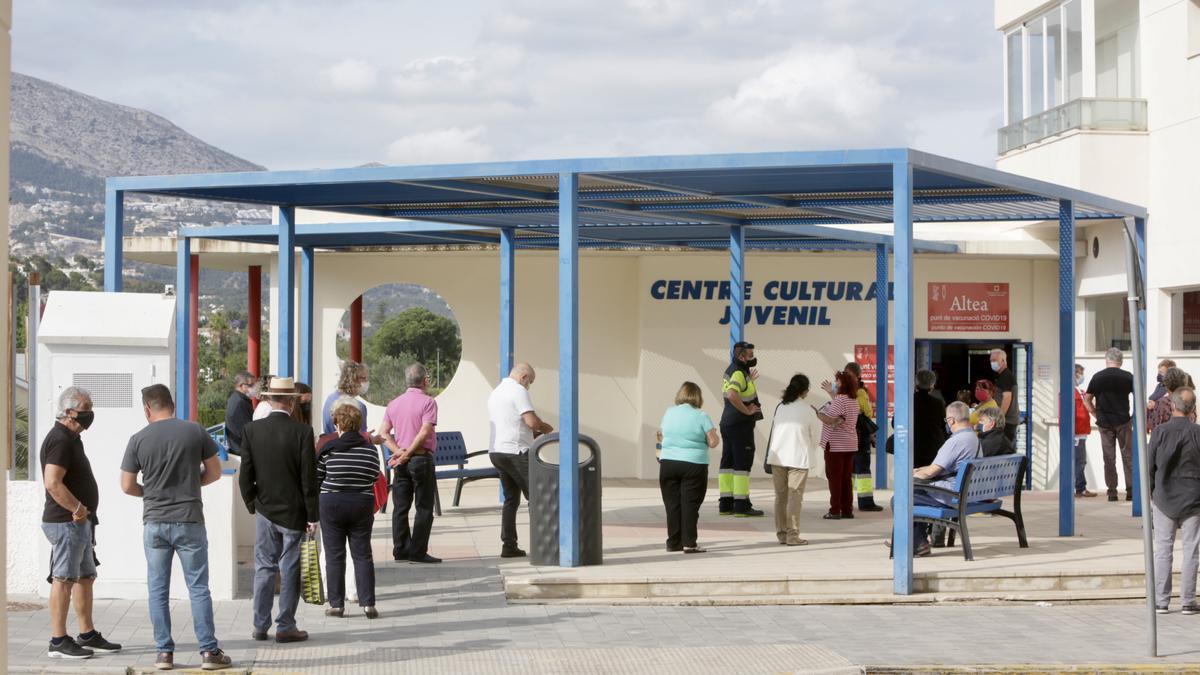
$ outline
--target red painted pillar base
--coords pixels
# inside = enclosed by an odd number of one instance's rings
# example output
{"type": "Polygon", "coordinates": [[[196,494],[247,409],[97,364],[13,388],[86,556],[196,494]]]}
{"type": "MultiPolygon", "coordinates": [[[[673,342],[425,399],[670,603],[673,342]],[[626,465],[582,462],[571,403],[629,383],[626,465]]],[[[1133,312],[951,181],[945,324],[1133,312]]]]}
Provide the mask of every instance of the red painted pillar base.
{"type": "Polygon", "coordinates": [[[248,271],[247,333],[247,370],[256,377],[261,377],[260,369],[261,355],[261,315],[262,309],[261,298],[262,266],[249,266],[248,271]]]}
{"type": "Polygon", "coordinates": [[[199,339],[198,332],[200,259],[198,254],[191,254],[189,262],[189,295],[188,299],[190,344],[189,349],[189,402],[188,419],[198,421],[198,351],[199,339]]]}
{"type": "Polygon", "coordinates": [[[360,294],[352,303],[350,309],[350,339],[349,344],[350,360],[361,363],[362,359],[363,307],[363,298],[360,294]]]}

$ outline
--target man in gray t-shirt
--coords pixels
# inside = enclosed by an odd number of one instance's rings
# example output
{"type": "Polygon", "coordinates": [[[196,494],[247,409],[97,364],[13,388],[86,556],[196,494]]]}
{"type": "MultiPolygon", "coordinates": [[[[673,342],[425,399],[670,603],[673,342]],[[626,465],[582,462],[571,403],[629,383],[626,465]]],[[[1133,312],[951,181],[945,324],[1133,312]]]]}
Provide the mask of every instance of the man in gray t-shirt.
{"type": "Polygon", "coordinates": [[[205,669],[229,667],[231,661],[220,649],[216,638],[208,579],[207,539],[202,510],[201,487],[217,481],[222,474],[216,444],[200,424],[174,418],[175,406],[167,386],[159,384],[142,389],[142,399],[148,426],[130,438],[122,463],[122,489],[126,494],[143,498],[144,548],[146,557],[150,615],[157,649],[156,667],[173,665],[174,642],[171,633],[169,598],[172,558],[178,555],[191,598],[194,627],[205,669]]]}

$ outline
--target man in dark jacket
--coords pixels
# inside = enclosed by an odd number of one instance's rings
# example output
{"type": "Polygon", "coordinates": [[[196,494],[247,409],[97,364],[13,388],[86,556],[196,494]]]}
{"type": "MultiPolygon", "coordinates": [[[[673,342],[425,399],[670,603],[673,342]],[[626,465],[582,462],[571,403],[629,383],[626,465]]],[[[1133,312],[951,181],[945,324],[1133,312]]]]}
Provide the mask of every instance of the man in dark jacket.
{"type": "Polygon", "coordinates": [[[298,395],[292,378],[273,378],[263,396],[273,408],[267,417],[247,424],[244,429],[239,486],[245,504],[256,520],[256,539],[254,548],[255,572],[253,591],[253,640],[266,640],[271,618],[276,574],[281,576],[279,610],[275,640],[280,643],[305,641],[309,634],[297,628],[295,618],[300,592],[300,545],[305,532],[314,533],[319,514],[313,429],[291,418],[293,401],[298,395]]]}
{"type": "MultiPolygon", "coordinates": [[[[921,370],[916,373],[916,390],[913,401],[913,424],[912,437],[913,467],[929,466],[948,437],[945,421],[945,402],[933,392],[936,381],[936,374],[929,370],[921,370]]],[[[894,436],[887,439],[887,452],[893,453],[894,436]]]]}
{"type": "Polygon", "coordinates": [[[1181,601],[1183,614],[1200,614],[1200,607],[1196,603],[1197,571],[1200,563],[1200,426],[1191,422],[1189,416],[1196,410],[1196,394],[1191,388],[1181,387],[1170,394],[1173,411],[1171,419],[1156,428],[1151,436],[1148,454],[1152,501],[1157,613],[1167,613],[1172,587],[1172,561],[1176,530],[1182,531],[1181,601]]]}
{"type": "Polygon", "coordinates": [[[225,433],[229,454],[240,455],[244,426],[252,420],[253,410],[250,397],[250,393],[257,378],[248,371],[241,371],[234,377],[234,389],[227,402],[225,417],[225,433]]]}
{"type": "Polygon", "coordinates": [[[1016,453],[1014,445],[1008,438],[1004,430],[1005,420],[999,409],[993,407],[980,410],[978,414],[980,429],[979,434],[983,457],[989,457],[1016,453]]]}

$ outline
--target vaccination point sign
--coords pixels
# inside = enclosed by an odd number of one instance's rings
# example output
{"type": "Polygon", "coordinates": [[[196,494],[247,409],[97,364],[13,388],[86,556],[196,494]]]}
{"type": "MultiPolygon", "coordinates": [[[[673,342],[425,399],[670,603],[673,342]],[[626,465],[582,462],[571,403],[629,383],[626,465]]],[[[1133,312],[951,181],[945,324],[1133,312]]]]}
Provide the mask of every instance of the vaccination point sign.
{"type": "MultiPolygon", "coordinates": [[[[867,345],[859,344],[854,346],[854,362],[859,365],[863,382],[868,392],[869,398],[872,402],[878,401],[876,386],[877,378],[876,357],[877,349],[875,344],[867,345]]],[[[895,397],[894,393],[895,371],[894,345],[888,345],[887,377],[888,403],[888,417],[893,417],[895,397]]]]}
{"type": "Polygon", "coordinates": [[[930,282],[928,286],[927,329],[932,332],[1007,332],[1009,328],[1009,283],[948,283],[930,282]]]}

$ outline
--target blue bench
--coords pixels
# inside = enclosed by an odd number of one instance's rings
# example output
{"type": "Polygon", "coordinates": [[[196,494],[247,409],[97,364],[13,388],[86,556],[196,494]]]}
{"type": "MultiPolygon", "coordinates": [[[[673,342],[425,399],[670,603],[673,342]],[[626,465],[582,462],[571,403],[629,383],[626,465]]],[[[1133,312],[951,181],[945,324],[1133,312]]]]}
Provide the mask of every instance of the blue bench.
{"type": "MultiPolygon", "coordinates": [[[[465,483],[488,478],[499,478],[499,472],[493,467],[469,468],[465,466],[470,458],[488,454],[487,450],[468,452],[466,444],[461,432],[436,432],[437,449],[435,455],[435,478],[439,480],[446,479],[456,479],[453,506],[459,506],[462,488],[465,483]],[[438,469],[436,467],[452,467],[456,468],[438,469]]],[[[435,512],[438,516],[442,515],[440,499],[435,490],[435,512]]]]}
{"type": "Polygon", "coordinates": [[[953,547],[956,530],[961,535],[964,560],[973,560],[968,528],[968,516],[979,513],[1002,516],[1013,521],[1016,528],[1020,548],[1029,548],[1021,508],[1021,493],[1027,468],[1025,455],[1012,454],[970,460],[961,466],[956,477],[957,490],[932,485],[914,484],[913,490],[941,496],[948,504],[942,507],[921,505],[913,506],[913,521],[945,526],[949,530],[947,544],[953,547]],[[1003,497],[1013,496],[1013,510],[1003,509],[1003,497]]]}

